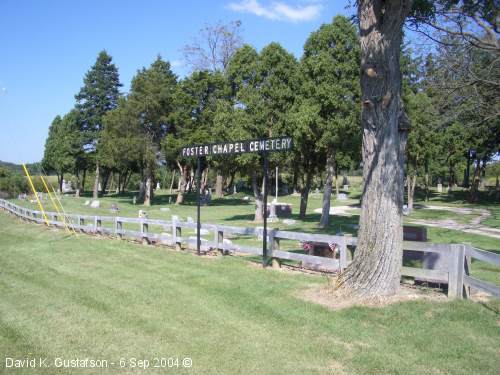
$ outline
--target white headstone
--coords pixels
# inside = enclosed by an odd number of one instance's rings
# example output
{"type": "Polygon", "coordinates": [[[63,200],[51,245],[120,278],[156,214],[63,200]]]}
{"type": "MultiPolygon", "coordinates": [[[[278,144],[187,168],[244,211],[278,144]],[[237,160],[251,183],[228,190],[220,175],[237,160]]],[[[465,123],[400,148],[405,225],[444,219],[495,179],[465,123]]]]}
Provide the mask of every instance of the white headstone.
{"type": "Polygon", "coordinates": [[[283,222],[286,225],[293,225],[297,222],[293,219],[284,219],[283,222]]]}
{"type": "Polygon", "coordinates": [[[347,195],[344,193],[339,193],[337,197],[338,200],[347,200],[347,195]]]}
{"type": "Polygon", "coordinates": [[[157,182],[156,188],[157,190],[161,189],[161,187],[160,182],[157,182]]]}
{"type": "Polygon", "coordinates": [[[231,245],[233,244],[232,241],[226,238],[223,239],[223,244],[227,245],[231,245]]]}
{"type": "Polygon", "coordinates": [[[100,201],[98,200],[94,200],[90,203],[90,207],[95,208],[100,208],[100,201]]]}
{"type": "Polygon", "coordinates": [[[173,216],[172,214],[171,219],[173,222],[177,222],[181,221],[179,217],[180,216],[174,215],[173,216]]]}
{"type": "Polygon", "coordinates": [[[143,210],[139,210],[138,215],[139,218],[147,218],[148,216],[147,212],[143,210]]]}
{"type": "Polygon", "coordinates": [[[161,206],[160,211],[165,212],[171,211],[170,210],[170,208],[166,207],[162,207],[161,206]]]}
{"type": "Polygon", "coordinates": [[[437,184],[437,189],[438,193],[442,193],[443,192],[443,188],[442,184],[437,184]]]}
{"type": "MultiPolygon", "coordinates": [[[[210,233],[209,230],[208,230],[201,228],[200,231],[200,236],[208,235],[210,233]]],[[[196,227],[195,232],[197,235],[197,229],[196,227]]]]}
{"type": "Polygon", "coordinates": [[[85,206],[89,206],[90,204],[90,200],[86,200],[84,204],[85,206]]]}
{"type": "Polygon", "coordinates": [[[249,201],[250,198],[248,196],[244,196],[246,197],[243,197],[244,202],[245,201],[249,201]]]}
{"type": "Polygon", "coordinates": [[[132,200],[132,203],[135,205],[137,201],[137,196],[134,196],[132,200]]]}
{"type": "Polygon", "coordinates": [[[344,186],[343,184],[343,189],[344,191],[348,191],[349,189],[349,185],[345,184],[344,186]]]}

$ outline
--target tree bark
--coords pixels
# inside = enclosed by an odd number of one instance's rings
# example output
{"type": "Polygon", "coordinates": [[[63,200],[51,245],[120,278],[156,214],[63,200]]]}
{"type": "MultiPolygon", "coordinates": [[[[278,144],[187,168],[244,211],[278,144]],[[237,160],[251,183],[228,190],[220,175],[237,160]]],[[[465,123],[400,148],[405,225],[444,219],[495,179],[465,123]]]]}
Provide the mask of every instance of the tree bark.
{"type": "Polygon", "coordinates": [[[104,196],[106,192],[106,190],[110,175],[110,171],[106,169],[104,169],[104,171],[102,181],[101,192],[101,196],[104,196]]]}
{"type": "Polygon", "coordinates": [[[174,169],[172,172],[172,178],[169,191],[169,194],[172,194],[172,191],[175,179],[176,170],[174,169]]]}
{"type": "Polygon", "coordinates": [[[308,197],[310,190],[312,179],[312,173],[308,171],[307,173],[306,171],[306,180],[302,187],[301,192],[300,205],[299,218],[301,219],[305,219],[306,215],[308,199],[308,197]]]}
{"type": "Polygon", "coordinates": [[[177,197],[176,202],[176,204],[182,204],[184,200],[184,195],[186,190],[188,175],[188,171],[187,166],[183,166],[178,162],[177,162],[180,174],[179,181],[179,185],[177,197]]]}
{"type": "Polygon", "coordinates": [[[152,173],[150,169],[148,169],[145,184],[144,202],[144,206],[148,207],[151,206],[152,192],[152,173]]]}
{"type": "Polygon", "coordinates": [[[259,189],[257,181],[257,175],[255,171],[253,171],[252,174],[252,186],[254,194],[255,204],[255,212],[254,221],[257,222],[262,222],[263,220],[263,198],[262,193],[259,189]]]}
{"type": "Polygon", "coordinates": [[[320,221],[319,227],[323,228],[327,227],[329,223],[330,211],[330,204],[332,189],[333,179],[335,172],[335,160],[332,152],[327,156],[326,171],[326,181],[324,187],[322,209],[322,215],[320,221]]]}
{"type": "Polygon", "coordinates": [[[401,273],[403,236],[402,225],[402,211],[404,192],[404,153],[409,123],[404,111],[401,96],[401,87],[402,81],[399,61],[402,41],[402,27],[405,19],[411,8],[411,1],[388,0],[384,1],[368,0],[358,0],[358,13],[360,25],[362,113],[363,141],[362,145],[364,186],[361,204],[360,225],[358,236],[358,242],[353,261],[338,279],[340,289],[347,294],[371,298],[396,294],[399,289],[401,273]]]}
{"type": "Polygon", "coordinates": [[[429,170],[428,161],[426,161],[425,164],[425,174],[424,178],[425,188],[425,201],[428,202],[429,200],[429,170]]]}
{"type": "Polygon", "coordinates": [[[339,185],[338,172],[338,165],[335,165],[335,191],[337,199],[340,191],[339,185]]]}
{"type": "Polygon", "coordinates": [[[76,184],[75,197],[78,198],[80,197],[80,188],[81,184],[80,175],[78,170],[75,171],[76,180],[76,184]]]}
{"type": "Polygon", "coordinates": [[[414,198],[414,194],[415,190],[417,177],[416,174],[412,174],[414,175],[409,175],[407,179],[407,187],[408,191],[407,195],[408,201],[408,210],[411,212],[413,209],[414,198]]]}
{"type": "Polygon", "coordinates": [[[94,184],[93,193],[93,199],[98,199],[99,177],[100,177],[99,174],[100,170],[99,167],[99,163],[97,160],[96,164],[96,168],[94,184]]]}
{"type": "Polygon", "coordinates": [[[61,171],[60,177],[58,183],[59,181],[59,190],[62,195],[63,192],[62,187],[64,179],[64,175],[61,171]]]}
{"type": "Polygon", "coordinates": [[[218,198],[222,198],[223,196],[223,180],[224,178],[220,171],[217,171],[216,179],[215,192],[215,196],[218,198]]]}
{"type": "Polygon", "coordinates": [[[85,189],[86,172],[86,169],[84,169],[83,172],[82,181],[81,185],[82,193],[84,193],[85,189]]]}

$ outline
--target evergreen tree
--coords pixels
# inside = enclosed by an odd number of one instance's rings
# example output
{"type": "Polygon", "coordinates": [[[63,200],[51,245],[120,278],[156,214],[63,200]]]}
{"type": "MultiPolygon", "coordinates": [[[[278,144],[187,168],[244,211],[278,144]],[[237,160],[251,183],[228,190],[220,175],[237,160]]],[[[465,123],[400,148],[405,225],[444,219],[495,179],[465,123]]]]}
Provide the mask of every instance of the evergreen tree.
{"type": "Polygon", "coordinates": [[[132,81],[128,102],[132,116],[134,116],[139,123],[139,131],[143,139],[144,150],[140,153],[144,159],[142,163],[145,169],[143,185],[144,196],[143,197],[145,206],[150,206],[152,197],[154,173],[160,157],[160,142],[169,130],[169,117],[174,109],[174,98],[177,82],[176,76],[172,73],[170,63],[163,60],[159,55],[148,69],[144,68],[138,72],[132,81]]]}
{"type": "Polygon", "coordinates": [[[112,58],[104,50],[99,53],[96,62],[85,75],[83,86],[75,97],[77,102],[76,107],[80,114],[80,123],[81,129],[85,136],[84,141],[85,145],[85,149],[91,159],[95,160],[96,170],[95,181],[93,191],[93,198],[97,200],[100,173],[99,160],[98,154],[99,150],[99,142],[103,125],[103,117],[107,112],[116,108],[120,94],[119,88],[122,86],[119,81],[119,76],[117,67],[112,62],[112,58]]]}
{"type": "MultiPolygon", "coordinates": [[[[359,42],[355,26],[345,16],[336,16],[331,23],[322,25],[319,30],[311,34],[304,45],[304,54],[301,61],[301,80],[297,104],[298,118],[294,123],[295,134],[305,142],[301,149],[301,155],[296,158],[301,160],[306,175],[301,194],[301,205],[300,216],[305,216],[311,179],[315,169],[323,166],[326,159],[326,177],[320,226],[328,226],[333,177],[337,177],[339,168],[348,167],[355,160],[359,160],[360,152],[360,137],[359,118],[360,112],[358,103],[360,95],[359,78],[359,42]]],[[[335,188],[338,195],[338,181],[335,188]]]]}

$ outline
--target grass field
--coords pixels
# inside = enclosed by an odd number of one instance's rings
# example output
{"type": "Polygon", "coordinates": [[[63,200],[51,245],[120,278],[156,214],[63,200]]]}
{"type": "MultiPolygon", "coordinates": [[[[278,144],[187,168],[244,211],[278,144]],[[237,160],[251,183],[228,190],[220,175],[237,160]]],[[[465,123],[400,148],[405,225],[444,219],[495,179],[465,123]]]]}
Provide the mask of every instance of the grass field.
{"type": "MultiPolygon", "coordinates": [[[[199,258],[194,255],[120,241],[99,239],[87,236],[67,237],[63,232],[23,223],[0,212],[0,282],[2,294],[0,301],[0,372],[7,371],[2,357],[21,358],[46,357],[52,365],[55,358],[82,358],[105,359],[110,367],[107,372],[125,372],[117,367],[121,357],[130,365],[132,358],[150,360],[151,367],[157,357],[191,357],[193,365],[190,369],[176,369],[171,371],[201,374],[231,374],[240,373],[263,374],[377,374],[381,373],[402,374],[496,374],[500,365],[499,303],[482,304],[463,301],[440,303],[419,301],[402,303],[382,308],[356,307],[340,311],[333,311],[298,298],[306,289],[327,283],[325,277],[261,270],[244,259],[232,257],[199,258]]],[[[37,369],[37,373],[54,374],[54,368],[37,369]]],[[[151,368],[144,373],[166,372],[162,369],[151,368]]],[[[84,373],[101,373],[95,368],[84,373]]],[[[126,372],[138,372],[131,367],[126,372]]]]}

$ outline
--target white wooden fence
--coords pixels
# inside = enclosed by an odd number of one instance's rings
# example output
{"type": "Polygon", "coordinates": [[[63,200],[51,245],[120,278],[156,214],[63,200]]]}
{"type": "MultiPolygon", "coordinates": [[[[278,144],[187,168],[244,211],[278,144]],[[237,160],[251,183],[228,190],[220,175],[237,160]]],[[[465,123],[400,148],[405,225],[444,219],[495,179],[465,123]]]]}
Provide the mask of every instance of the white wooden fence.
{"type": "MultiPolygon", "coordinates": [[[[500,287],[472,277],[468,273],[470,266],[470,259],[473,258],[500,266],[500,255],[461,244],[437,244],[424,242],[404,241],[404,251],[435,253],[441,258],[441,267],[437,269],[428,269],[413,267],[402,267],[402,275],[444,284],[448,284],[448,297],[461,298],[468,295],[469,287],[500,297],[500,287]]],[[[273,260],[273,264],[278,264],[282,260],[300,261],[303,267],[328,272],[343,271],[351,261],[349,247],[354,248],[357,244],[357,238],[349,236],[337,236],[321,234],[312,234],[270,229],[268,233],[268,257],[273,260]],[[308,255],[301,253],[280,250],[280,240],[294,240],[305,242],[323,243],[327,246],[332,243],[337,244],[339,249],[339,259],[308,255]]],[[[109,235],[120,239],[127,238],[149,243],[175,247],[178,251],[184,248],[196,249],[196,237],[183,235],[182,228],[196,230],[197,223],[151,219],[108,216],[98,216],[74,214],[66,214],[65,218],[75,230],[86,233],[109,235]],[[124,223],[136,226],[137,230],[124,229],[124,223]],[[151,231],[152,226],[160,231],[151,231]],[[106,221],[109,225],[103,226],[106,221]]],[[[234,244],[223,241],[228,236],[262,236],[262,229],[258,228],[229,226],[216,224],[201,224],[201,229],[212,232],[212,241],[202,240],[201,247],[202,251],[217,250],[224,254],[233,253],[242,253],[262,256],[262,248],[234,244]]],[[[6,200],[0,199],[0,207],[24,220],[39,223],[45,223],[40,211],[32,210],[12,203],[6,200]]],[[[45,212],[49,220],[49,224],[58,227],[65,227],[62,219],[56,212],[45,212]]]]}

